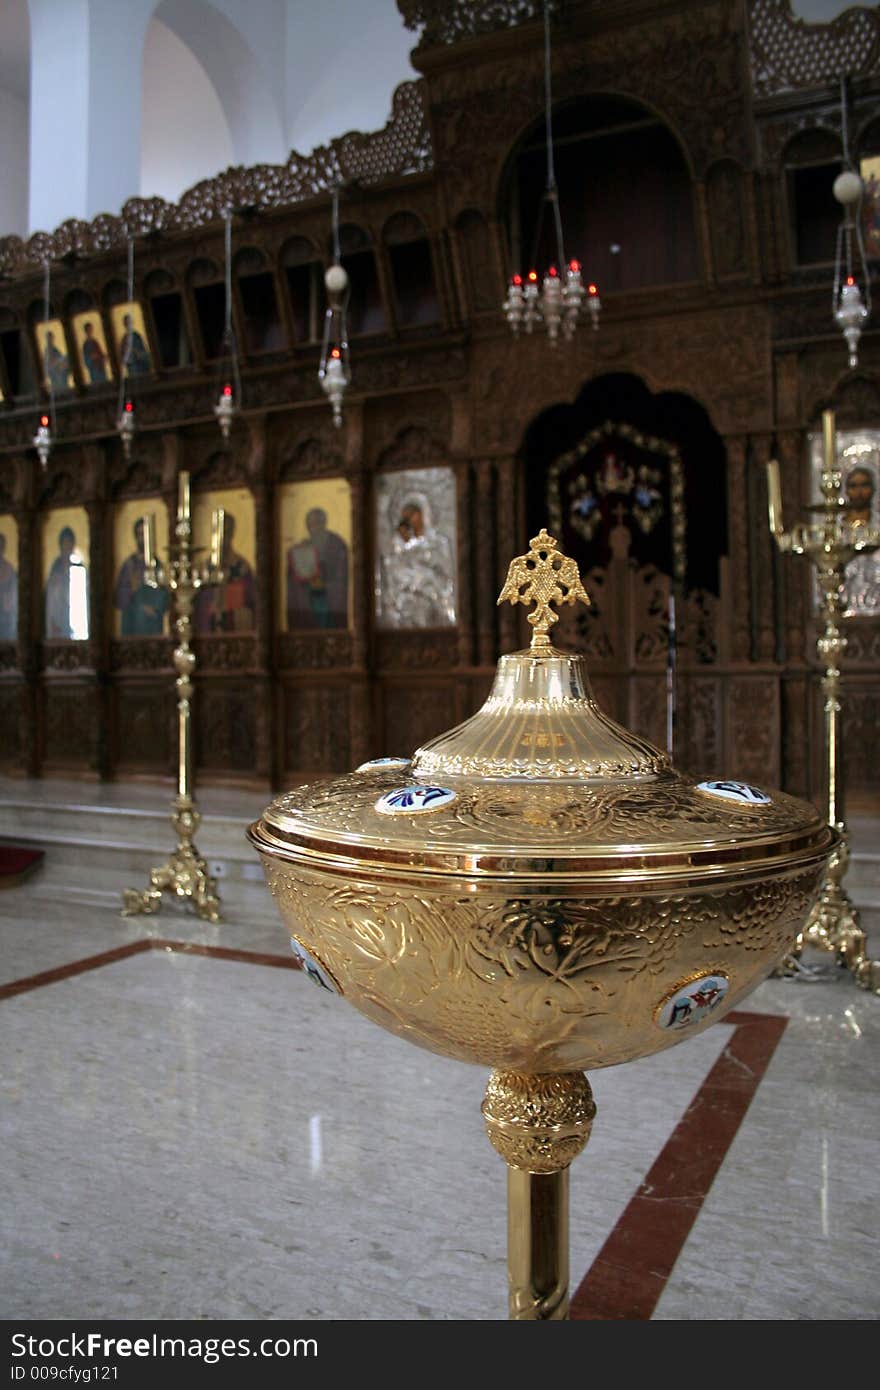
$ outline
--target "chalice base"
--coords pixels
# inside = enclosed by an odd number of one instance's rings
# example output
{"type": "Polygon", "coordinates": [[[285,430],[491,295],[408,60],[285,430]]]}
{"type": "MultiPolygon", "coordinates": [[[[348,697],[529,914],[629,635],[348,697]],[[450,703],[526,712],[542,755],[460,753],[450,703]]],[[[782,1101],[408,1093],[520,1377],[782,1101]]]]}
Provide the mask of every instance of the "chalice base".
{"type": "Polygon", "coordinates": [[[144,890],[124,889],[122,916],[132,916],[140,913],[151,914],[160,910],[163,893],[167,892],[192,904],[201,919],[216,923],[221,919],[219,899],[216,888],[216,881],[209,873],[206,862],[198,853],[193,844],[180,844],[165,864],[150,871],[150,887],[144,890]]]}

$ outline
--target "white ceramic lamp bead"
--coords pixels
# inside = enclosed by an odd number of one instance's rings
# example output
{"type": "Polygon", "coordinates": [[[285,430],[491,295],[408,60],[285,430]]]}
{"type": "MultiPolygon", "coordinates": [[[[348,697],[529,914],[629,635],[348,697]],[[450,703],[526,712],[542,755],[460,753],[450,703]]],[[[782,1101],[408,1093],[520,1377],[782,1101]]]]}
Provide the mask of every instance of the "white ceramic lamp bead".
{"type": "Polygon", "coordinates": [[[337,263],[330,266],[325,273],[325,286],[330,294],[342,294],[348,286],[349,280],[348,275],[343,266],[337,263]]]}

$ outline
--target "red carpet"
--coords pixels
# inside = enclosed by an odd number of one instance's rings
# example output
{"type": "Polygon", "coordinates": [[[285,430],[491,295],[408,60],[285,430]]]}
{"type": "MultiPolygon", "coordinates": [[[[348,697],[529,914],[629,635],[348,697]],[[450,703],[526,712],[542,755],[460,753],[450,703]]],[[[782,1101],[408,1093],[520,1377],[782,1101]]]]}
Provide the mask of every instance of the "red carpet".
{"type": "Polygon", "coordinates": [[[35,870],[44,858],[44,852],[40,850],[25,849],[14,846],[0,846],[0,889],[16,886],[30,873],[35,870]]]}

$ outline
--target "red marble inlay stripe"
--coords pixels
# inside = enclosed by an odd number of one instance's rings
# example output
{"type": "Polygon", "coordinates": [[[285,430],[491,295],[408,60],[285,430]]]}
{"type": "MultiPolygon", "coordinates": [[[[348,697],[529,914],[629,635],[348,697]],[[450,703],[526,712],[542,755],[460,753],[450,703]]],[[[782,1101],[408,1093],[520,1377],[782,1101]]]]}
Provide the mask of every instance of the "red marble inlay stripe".
{"type": "Polygon", "coordinates": [[[126,958],[150,950],[154,943],[150,940],[141,940],[137,941],[30,976],[19,979],[0,986],[0,1000],[50,984],[78,974],[93,970],[126,958]]]}
{"type": "Polygon", "coordinates": [[[140,940],[27,977],[0,986],[0,1000],[33,990],[150,950],[166,950],[176,953],[200,955],[243,963],[249,963],[296,970],[301,968],[300,960],[292,955],[261,953],[232,948],[154,938],[140,940]]]}
{"type": "Polygon", "coordinates": [[[164,949],[177,953],[199,955],[231,961],[291,969],[301,969],[301,961],[292,954],[260,953],[239,949],[199,943],[190,943],[171,940],[154,939],[148,944],[155,949],[164,949]]]}
{"type": "Polygon", "coordinates": [[[723,1022],[736,1026],[733,1034],[571,1299],[572,1320],[650,1319],[697,1216],[762,1079],[788,1021],[786,1017],[734,1011],[723,1022]]]}

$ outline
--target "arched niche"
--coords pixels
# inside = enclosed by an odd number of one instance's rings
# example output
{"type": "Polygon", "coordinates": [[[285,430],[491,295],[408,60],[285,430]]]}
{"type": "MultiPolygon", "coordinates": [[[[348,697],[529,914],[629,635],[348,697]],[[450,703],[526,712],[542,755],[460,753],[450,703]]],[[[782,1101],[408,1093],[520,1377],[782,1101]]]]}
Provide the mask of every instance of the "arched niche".
{"type": "Polygon", "coordinates": [[[382,332],[387,329],[387,315],[380,284],[374,247],[367,231],[359,226],[350,223],[342,226],[339,233],[341,261],[349,276],[348,329],[350,337],[382,332]]]}
{"type": "MultiPolygon", "coordinates": [[[[705,409],[694,398],[679,392],[653,393],[638,376],[616,372],[591,379],[572,402],[560,403],[540,413],[525,431],[519,453],[526,503],[526,525],[522,545],[545,524],[579,566],[592,604],[564,607],[553,637],[561,648],[586,653],[597,698],[607,712],[660,746],[666,746],[676,717],[669,691],[686,691],[681,682],[719,662],[723,648],[721,587],[727,550],[726,450],[705,409]]],[[[699,717],[682,697],[674,742],[691,762],[699,763],[699,717]]]]}
{"type": "Polygon", "coordinates": [[[324,266],[317,248],[310,240],[302,236],[294,236],[287,240],[280,251],[280,263],[288,298],[288,305],[294,340],[297,344],[315,342],[321,337],[326,301],[324,278],[324,266]]]}
{"type": "Polygon", "coordinates": [[[22,327],[19,316],[9,308],[3,307],[0,311],[0,350],[3,397],[10,404],[13,400],[22,403],[36,398],[37,380],[30,336],[22,327]]]}
{"type": "Polygon", "coordinates": [[[201,341],[204,360],[216,360],[223,355],[223,341],[225,326],[226,298],[223,272],[215,262],[208,258],[199,258],[191,263],[187,270],[187,284],[193,299],[201,341]]]}
{"type": "MultiPolygon", "coordinates": [[[[696,234],[693,187],[690,169],[678,140],[657,114],[639,102],[616,95],[592,94],[553,109],[554,160],[566,256],[581,261],[586,276],[604,290],[627,290],[697,280],[701,274],[696,234]]],[[[547,177],[545,130],[543,117],[527,127],[510,156],[501,182],[500,213],[507,232],[511,271],[544,270],[558,259],[552,210],[544,199],[547,177]]]]}
{"type": "Polygon", "coordinates": [[[436,323],[440,318],[440,307],[436,286],[431,246],[425,226],[415,214],[407,211],[400,211],[390,216],[383,229],[383,237],[390,270],[394,297],[395,318],[399,327],[411,327],[436,323]]]}
{"type": "Polygon", "coordinates": [[[238,296],[245,352],[252,356],[287,348],[287,336],[281,320],[274,272],[264,252],[258,248],[245,246],[237,252],[233,261],[233,274],[238,296]]]}
{"type": "Polygon", "coordinates": [[[792,259],[796,265],[824,264],[834,260],[837,231],[842,215],[841,205],[833,197],[833,183],[841,169],[841,142],[837,133],[821,126],[797,133],[786,145],[782,159],[784,169],[792,259]]]}
{"type": "Polygon", "coordinates": [[[496,311],[504,293],[497,281],[497,270],[491,254],[490,234],[488,225],[483,213],[476,209],[464,209],[455,220],[454,228],[458,243],[467,305],[471,312],[496,311]]]}
{"type": "Polygon", "coordinates": [[[186,325],[186,319],[182,295],[174,277],[165,269],[156,269],[148,274],[144,282],[144,295],[151,317],[161,365],[166,370],[188,365],[192,359],[192,352],[186,325]]]}

